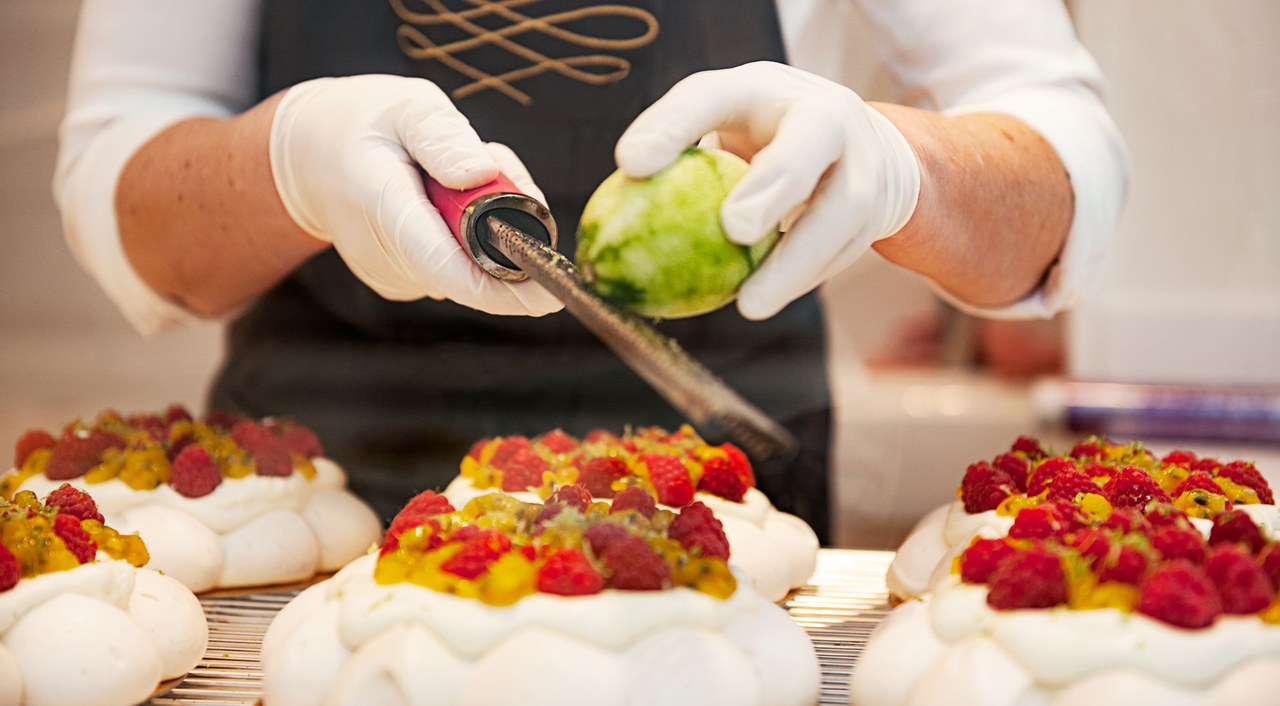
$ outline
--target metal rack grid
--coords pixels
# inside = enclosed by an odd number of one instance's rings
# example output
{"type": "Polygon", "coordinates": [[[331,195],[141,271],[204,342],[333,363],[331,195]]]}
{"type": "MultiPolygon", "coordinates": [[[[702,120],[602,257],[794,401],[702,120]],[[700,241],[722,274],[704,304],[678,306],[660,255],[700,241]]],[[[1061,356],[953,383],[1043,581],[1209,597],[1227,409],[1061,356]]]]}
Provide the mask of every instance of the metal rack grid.
{"type": "MultiPolygon", "coordinates": [[[[783,605],[813,640],[822,670],[820,704],[849,704],[848,681],[870,633],[889,611],[885,574],[893,553],[850,550],[820,550],[816,571],[809,584],[788,596],[783,605]]],[[[298,593],[298,589],[282,591],[203,597],[201,601],[209,620],[209,645],[204,659],[189,674],[169,690],[148,702],[146,706],[255,706],[261,697],[260,643],[271,620],[282,607],[298,593]]]]}

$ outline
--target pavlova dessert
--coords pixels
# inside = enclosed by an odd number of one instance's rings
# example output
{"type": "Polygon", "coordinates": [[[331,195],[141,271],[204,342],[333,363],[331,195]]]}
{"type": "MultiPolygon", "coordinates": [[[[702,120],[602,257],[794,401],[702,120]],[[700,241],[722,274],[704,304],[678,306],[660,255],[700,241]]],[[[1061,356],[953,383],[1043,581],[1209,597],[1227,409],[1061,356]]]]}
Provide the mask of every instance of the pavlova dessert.
{"type": "Polygon", "coordinates": [[[1122,444],[1099,438],[1082,440],[1065,453],[1056,454],[1044,449],[1036,439],[1021,436],[1007,452],[969,466],[957,491],[958,499],[929,513],[914,528],[897,553],[887,575],[890,592],[899,599],[918,595],[948,576],[952,560],[974,537],[997,538],[1008,534],[1018,513],[1057,501],[1095,516],[1120,508],[1144,509],[1152,504],[1168,505],[1184,513],[1194,527],[1207,537],[1213,515],[1228,508],[1247,514],[1265,535],[1280,538],[1280,515],[1270,486],[1252,462],[1240,460],[1222,461],[1179,449],[1159,458],[1138,442],[1122,444]]]}
{"type": "Polygon", "coordinates": [[[1243,509],[1210,511],[1208,539],[1187,511],[1167,501],[1081,508],[1079,503],[1055,498],[1018,512],[1006,538],[974,538],[929,593],[900,604],[872,635],[851,683],[852,702],[860,706],[1072,706],[1091,703],[1187,706],[1280,704],[1280,595],[1280,548],[1243,509]]]}
{"type": "Polygon", "coordinates": [[[382,530],[375,512],[347,490],[344,471],[325,457],[316,436],[301,424],[285,419],[254,420],[216,411],[198,420],[179,406],[171,406],[163,415],[104,412],[91,422],[72,421],[56,436],[41,430],[30,430],[17,441],[15,467],[0,478],[0,497],[10,498],[23,489],[44,495],[65,483],[92,494],[110,525],[141,535],[151,553],[149,568],[160,570],[197,592],[218,588],[272,585],[308,579],[319,572],[334,571],[375,545],[382,530]]]}
{"type": "Polygon", "coordinates": [[[483,494],[500,489],[528,502],[540,502],[561,487],[576,484],[585,487],[594,501],[609,504],[622,489],[637,488],[652,496],[663,509],[676,510],[696,501],[708,506],[723,526],[733,553],[733,562],[750,577],[757,591],[774,602],[783,599],[789,590],[804,585],[814,571],[819,545],[815,533],[802,519],[777,510],[756,487],[752,467],[746,455],[733,444],[709,445],[689,426],[672,433],[653,427],[628,431],[620,436],[604,430],[591,431],[581,441],[558,429],[533,439],[518,435],[479,440],[461,462],[461,473],[443,492],[458,507],[483,494]]]}
{"type": "Polygon", "coordinates": [[[726,533],[706,505],[696,501],[676,511],[661,508],[641,488],[623,488],[610,503],[595,501],[578,485],[558,489],[543,505],[496,492],[475,497],[458,510],[447,498],[428,491],[412,499],[392,523],[380,552],[354,561],[329,580],[307,589],[279,613],[262,643],[265,706],[367,705],[477,706],[590,704],[594,706],[668,705],[809,706],[817,701],[820,677],[816,655],[804,631],[779,607],[762,597],[726,561],[730,555],[726,533]]]}
{"type": "Polygon", "coordinates": [[[122,534],[103,524],[103,517],[90,496],[63,484],[42,500],[29,490],[0,501],[0,706],[130,706],[148,698],[162,681],[186,674],[203,656],[207,641],[207,626],[203,610],[191,591],[173,579],[140,567],[148,562],[147,548],[138,536],[122,534]]]}

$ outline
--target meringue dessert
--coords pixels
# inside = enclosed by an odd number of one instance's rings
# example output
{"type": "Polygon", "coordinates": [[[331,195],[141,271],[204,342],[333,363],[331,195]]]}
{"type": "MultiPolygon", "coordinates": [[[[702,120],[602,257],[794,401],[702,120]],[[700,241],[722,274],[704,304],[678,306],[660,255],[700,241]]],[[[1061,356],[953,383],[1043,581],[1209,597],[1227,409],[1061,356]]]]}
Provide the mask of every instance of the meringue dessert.
{"type": "Polygon", "coordinates": [[[67,425],[57,437],[40,430],[29,430],[17,443],[14,469],[0,477],[0,497],[10,498],[23,489],[43,496],[64,483],[93,494],[108,524],[141,535],[151,552],[149,567],[171,576],[197,593],[212,589],[275,585],[306,580],[319,573],[335,571],[378,542],[382,526],[373,510],[347,490],[344,470],[324,456],[319,440],[304,425],[285,419],[254,420],[217,411],[198,421],[179,406],[171,406],[164,415],[103,412],[91,423],[77,421],[67,425]]]}
{"type": "Polygon", "coordinates": [[[1166,501],[1090,514],[1073,504],[1058,500],[1019,511],[1006,538],[974,538],[930,592],[899,605],[872,635],[851,682],[851,702],[859,706],[925,706],[934,704],[1000,706],[1071,706],[1090,703],[1157,704],[1163,706],[1280,705],[1275,682],[1280,673],[1280,550],[1242,508],[1218,511],[1210,516],[1207,540],[1184,510],[1166,501]]]}
{"type": "Polygon", "coordinates": [[[1036,439],[1021,436],[1005,454],[969,465],[957,493],[958,500],[931,511],[915,526],[899,549],[886,577],[891,594],[901,600],[919,595],[948,576],[952,560],[976,537],[995,538],[1007,536],[1019,511],[1051,502],[1065,502],[1095,516],[1119,507],[1141,508],[1153,503],[1167,503],[1187,514],[1191,523],[1207,537],[1214,514],[1231,508],[1247,514],[1266,536],[1280,539],[1280,515],[1270,486],[1252,462],[1199,457],[1191,451],[1176,450],[1159,459],[1139,442],[1123,444],[1094,437],[1078,442],[1067,453],[1055,454],[1045,450],[1036,439]]]}
{"type": "Polygon", "coordinates": [[[263,647],[264,706],[543,706],[584,705],[609,706],[734,704],[744,706],[811,706],[818,699],[820,676],[816,652],[802,629],[779,607],[753,591],[741,572],[728,565],[729,547],[723,529],[707,507],[696,501],[676,512],[658,507],[651,496],[635,487],[618,493],[611,504],[592,500],[581,486],[564,486],[543,504],[525,502],[499,491],[477,497],[458,510],[446,498],[429,491],[413,498],[392,523],[380,552],[354,561],[331,579],[306,589],[277,615],[265,636],[263,647]]]}
{"type": "Polygon", "coordinates": [[[752,465],[744,453],[733,444],[709,445],[687,425],[673,433],[652,426],[618,435],[604,430],[591,431],[581,441],[557,429],[531,440],[520,435],[478,440],[461,462],[461,473],[442,493],[458,507],[481,495],[500,489],[528,502],[541,502],[561,486],[577,484],[587,489],[593,500],[610,503],[618,491],[635,486],[654,497],[661,508],[676,510],[696,501],[708,506],[722,523],[732,549],[733,564],[749,576],[757,591],[774,602],[782,600],[790,590],[804,585],[814,572],[819,544],[815,532],[799,517],[779,511],[756,487],[752,465]]]}
{"type": "Polygon", "coordinates": [[[192,592],[173,579],[151,570],[138,568],[147,563],[147,549],[139,536],[122,534],[106,525],[91,497],[64,484],[42,501],[32,491],[20,491],[10,500],[0,499],[0,706],[131,706],[150,697],[162,681],[183,676],[199,662],[206,648],[208,633],[204,612],[192,592]]]}

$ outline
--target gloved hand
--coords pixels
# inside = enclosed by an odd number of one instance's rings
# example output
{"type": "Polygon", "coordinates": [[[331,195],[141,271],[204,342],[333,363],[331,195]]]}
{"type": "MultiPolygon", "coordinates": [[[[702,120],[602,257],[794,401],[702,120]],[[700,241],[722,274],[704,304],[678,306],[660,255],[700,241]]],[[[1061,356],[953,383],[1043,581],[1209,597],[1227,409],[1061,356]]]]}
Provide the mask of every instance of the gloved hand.
{"type": "Polygon", "coordinates": [[[750,161],[750,169],[722,204],[721,222],[730,239],[745,246],[756,242],[780,222],[799,216],[760,268],[745,281],[738,295],[738,308],[746,319],[767,319],[859,258],[874,241],[894,234],[908,222],[915,208],[920,189],[920,170],[911,147],[897,128],[849,88],[783,64],[760,62],[729,69],[696,73],[681,81],[635,120],[618,142],[615,155],[620,170],[638,179],[660,171],[685,149],[712,131],[721,147],[750,161]]]}
{"type": "Polygon", "coordinates": [[[418,165],[448,188],[465,189],[485,184],[501,171],[528,195],[546,202],[519,159],[505,145],[485,144],[440,88],[423,79],[378,75],[341,78],[321,78],[291,87],[277,106],[268,146],[275,184],[284,205],[297,224],[314,237],[331,242],[354,274],[387,299],[446,298],[487,313],[540,316],[561,309],[563,304],[531,280],[512,284],[489,276],[464,251],[428,199],[418,165]]]}

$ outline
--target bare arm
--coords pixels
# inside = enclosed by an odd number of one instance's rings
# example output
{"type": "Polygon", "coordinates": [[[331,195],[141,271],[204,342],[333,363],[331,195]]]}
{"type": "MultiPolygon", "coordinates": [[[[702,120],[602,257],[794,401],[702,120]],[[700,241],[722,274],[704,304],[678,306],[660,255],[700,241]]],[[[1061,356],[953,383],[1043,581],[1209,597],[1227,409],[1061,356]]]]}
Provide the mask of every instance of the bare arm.
{"type": "Polygon", "coordinates": [[[893,236],[876,242],[873,247],[886,259],[927,276],[960,299],[985,308],[1011,304],[1035,289],[1060,253],[1071,225],[1074,205],[1071,183],[1057,154],[1039,134],[1015,118],[997,114],[946,115],[889,104],[874,104],[875,109],[888,117],[910,142],[921,166],[921,187],[917,208],[906,226],[893,236]]]}
{"type": "Polygon", "coordinates": [[[148,141],[128,162],[118,182],[115,200],[121,243],[130,262],[142,279],[159,293],[202,315],[222,314],[266,291],[308,258],[329,246],[304,232],[287,213],[275,189],[268,154],[269,130],[279,96],[272,97],[238,116],[227,119],[196,118],[177,123],[148,141]]]}

